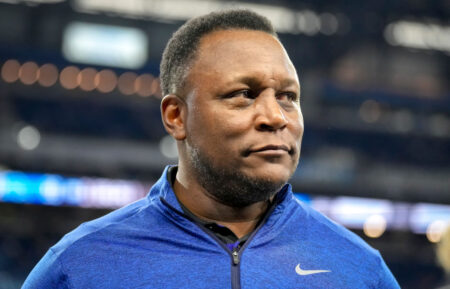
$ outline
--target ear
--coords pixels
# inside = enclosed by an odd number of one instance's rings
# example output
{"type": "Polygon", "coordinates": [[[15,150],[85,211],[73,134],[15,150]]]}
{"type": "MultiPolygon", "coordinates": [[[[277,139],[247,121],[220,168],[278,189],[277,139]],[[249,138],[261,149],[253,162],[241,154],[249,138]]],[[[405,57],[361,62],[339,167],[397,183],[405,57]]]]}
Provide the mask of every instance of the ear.
{"type": "Polygon", "coordinates": [[[186,138],[185,125],[186,108],[186,104],[181,98],[174,94],[170,94],[165,96],[162,100],[161,105],[161,110],[162,120],[165,128],[167,132],[175,138],[175,140],[183,140],[186,138]]]}

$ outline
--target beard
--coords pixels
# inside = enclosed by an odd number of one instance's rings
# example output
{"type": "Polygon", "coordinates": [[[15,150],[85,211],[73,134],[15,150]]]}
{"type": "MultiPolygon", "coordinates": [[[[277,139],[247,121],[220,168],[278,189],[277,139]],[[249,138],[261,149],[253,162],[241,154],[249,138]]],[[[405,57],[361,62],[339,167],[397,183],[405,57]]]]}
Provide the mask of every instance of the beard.
{"type": "Polygon", "coordinates": [[[210,197],[225,205],[233,207],[245,207],[258,202],[267,201],[279,191],[286,182],[276,182],[267,178],[257,178],[248,176],[230,167],[215,165],[212,159],[203,153],[196,147],[191,147],[190,153],[188,153],[190,161],[193,167],[196,178],[201,186],[206,190],[210,197]]]}

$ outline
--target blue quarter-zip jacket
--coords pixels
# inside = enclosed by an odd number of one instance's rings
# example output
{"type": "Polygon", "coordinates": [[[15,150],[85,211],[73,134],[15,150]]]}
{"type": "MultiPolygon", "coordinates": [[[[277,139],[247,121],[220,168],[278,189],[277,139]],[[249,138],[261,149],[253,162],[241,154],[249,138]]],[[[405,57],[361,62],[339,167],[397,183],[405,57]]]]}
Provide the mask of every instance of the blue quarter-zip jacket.
{"type": "Polygon", "coordinates": [[[286,185],[278,194],[278,204],[254,232],[239,252],[232,252],[213,234],[184,215],[168,180],[166,168],[162,176],[151,189],[147,197],[98,219],[83,224],[65,236],[50,249],[29,275],[22,288],[26,289],[77,288],[83,289],[96,288],[112,289],[117,288],[242,288],[247,289],[270,288],[312,288],[316,289],[327,288],[337,289],[341,288],[374,289],[400,288],[378,252],[370,247],[356,235],[297,200],[293,195],[290,185],[286,185]]]}

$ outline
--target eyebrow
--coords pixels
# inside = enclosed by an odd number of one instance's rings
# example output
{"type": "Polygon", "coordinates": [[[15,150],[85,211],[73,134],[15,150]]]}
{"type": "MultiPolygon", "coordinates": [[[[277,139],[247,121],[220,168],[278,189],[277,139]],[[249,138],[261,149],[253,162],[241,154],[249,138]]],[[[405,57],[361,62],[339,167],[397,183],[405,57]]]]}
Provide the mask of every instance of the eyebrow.
{"type": "MultiPolygon", "coordinates": [[[[261,82],[259,78],[258,77],[246,76],[241,76],[243,77],[238,77],[234,79],[231,81],[229,82],[237,83],[235,82],[246,83],[252,86],[256,86],[261,84],[261,82]]],[[[286,78],[280,81],[282,82],[280,84],[282,88],[287,87],[293,85],[298,86],[300,90],[300,84],[297,80],[290,78],[286,78]]]]}

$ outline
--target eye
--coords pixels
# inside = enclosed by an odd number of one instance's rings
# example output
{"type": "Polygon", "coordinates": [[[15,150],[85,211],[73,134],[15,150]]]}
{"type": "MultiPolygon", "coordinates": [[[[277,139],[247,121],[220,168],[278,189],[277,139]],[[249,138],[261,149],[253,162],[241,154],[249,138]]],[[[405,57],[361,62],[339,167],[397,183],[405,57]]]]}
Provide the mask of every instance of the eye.
{"type": "Polygon", "coordinates": [[[255,93],[251,90],[247,89],[242,89],[244,90],[239,90],[231,93],[224,96],[224,98],[235,98],[237,97],[250,98],[252,99],[256,97],[255,93]]]}
{"type": "Polygon", "coordinates": [[[276,95],[277,99],[277,100],[282,101],[288,101],[292,102],[293,101],[297,101],[298,99],[297,94],[293,92],[283,92],[276,95]]]}

